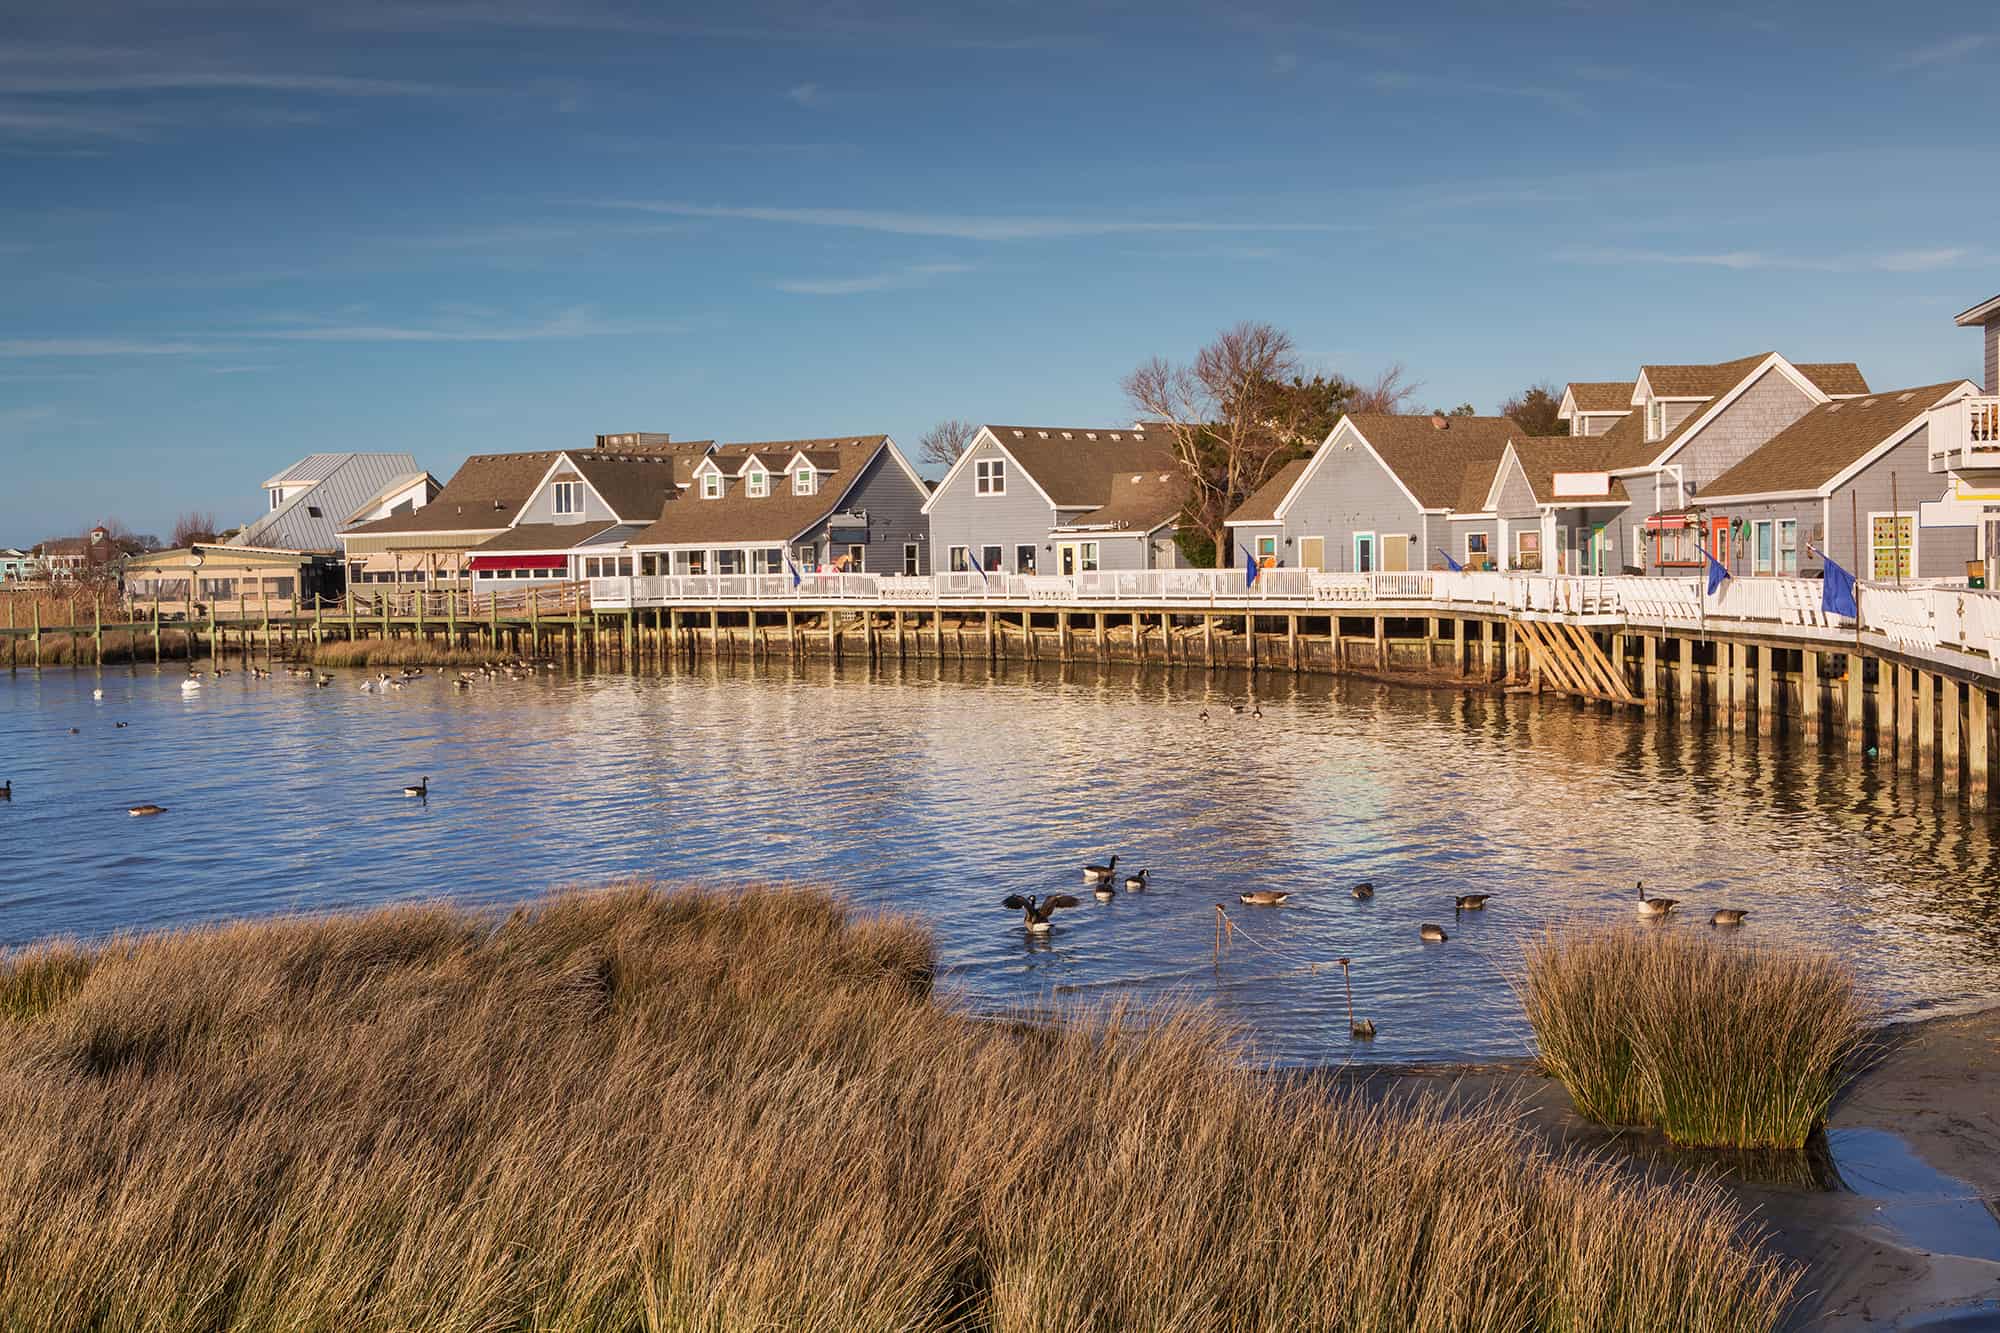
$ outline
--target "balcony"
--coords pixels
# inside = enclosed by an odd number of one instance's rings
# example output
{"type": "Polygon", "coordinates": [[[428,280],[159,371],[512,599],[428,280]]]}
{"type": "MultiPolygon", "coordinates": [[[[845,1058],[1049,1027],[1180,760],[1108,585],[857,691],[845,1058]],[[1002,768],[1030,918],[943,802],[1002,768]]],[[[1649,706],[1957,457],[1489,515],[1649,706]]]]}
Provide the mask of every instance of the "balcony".
{"type": "Polygon", "coordinates": [[[2000,479],[2000,396],[1970,397],[1932,409],[1928,413],[1928,447],[1930,472],[1985,473],[2000,479]]]}

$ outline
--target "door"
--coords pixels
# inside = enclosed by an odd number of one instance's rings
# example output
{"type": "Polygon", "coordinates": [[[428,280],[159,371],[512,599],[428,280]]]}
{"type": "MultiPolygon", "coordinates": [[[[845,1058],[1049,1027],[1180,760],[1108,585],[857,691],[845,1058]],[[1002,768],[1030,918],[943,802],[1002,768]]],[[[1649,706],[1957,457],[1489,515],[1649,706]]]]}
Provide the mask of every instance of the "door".
{"type": "Polygon", "coordinates": [[[1059,574],[1066,577],[1073,576],[1076,572],[1076,546],[1071,542],[1058,545],[1059,574]]]}
{"type": "Polygon", "coordinates": [[[1036,573],[1036,547],[1032,544],[1020,544],[1016,546],[1015,562],[1017,574],[1030,575],[1036,573]]]}
{"type": "Polygon", "coordinates": [[[916,543],[905,543],[903,549],[904,554],[903,563],[903,571],[906,576],[916,576],[920,574],[920,546],[916,543]]]}
{"type": "Polygon", "coordinates": [[[1768,576],[1775,572],[1775,556],[1774,523],[1769,520],[1759,520],[1754,525],[1753,555],[1752,574],[1768,576]]]}
{"type": "Polygon", "coordinates": [[[1354,536],[1354,572],[1367,573],[1376,572],[1376,539],[1373,533],[1359,533],[1354,536]]]}
{"type": "Polygon", "coordinates": [[[1382,567],[1385,572],[1406,572],[1409,567],[1409,539],[1401,533],[1382,537],[1382,567]]]}
{"type": "Polygon", "coordinates": [[[1731,524],[1728,518],[1713,518],[1711,522],[1709,545],[1709,553],[1727,569],[1731,569],[1731,524]]]}
{"type": "Polygon", "coordinates": [[[1299,542],[1301,566],[1305,569],[1319,571],[1324,569],[1324,537],[1300,537],[1299,542]]]}

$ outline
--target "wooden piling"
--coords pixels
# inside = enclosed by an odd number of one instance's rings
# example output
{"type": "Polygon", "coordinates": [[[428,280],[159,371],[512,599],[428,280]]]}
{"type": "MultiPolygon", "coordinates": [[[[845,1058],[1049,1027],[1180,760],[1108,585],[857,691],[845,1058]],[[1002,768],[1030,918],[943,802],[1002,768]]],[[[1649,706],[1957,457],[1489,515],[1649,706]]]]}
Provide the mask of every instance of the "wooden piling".
{"type": "Polygon", "coordinates": [[[1966,736],[1967,778],[1967,792],[1970,804],[1975,809],[1986,809],[1988,800],[1989,746],[1988,690],[1983,686],[1975,683],[1968,687],[1968,712],[1966,736]]]}
{"type": "Polygon", "coordinates": [[[1774,704],[1774,689],[1777,672],[1774,649],[1766,645],[1756,648],[1756,707],[1757,711],[1756,728],[1758,736],[1768,736],[1776,733],[1776,712],[1774,704]]]}
{"type": "Polygon", "coordinates": [[[1808,647],[1802,651],[1801,688],[1802,732],[1806,739],[1817,742],[1821,738],[1822,690],[1820,676],[1820,655],[1816,649],[1808,647]]]}
{"type": "Polygon", "coordinates": [[[1961,687],[1958,681],[1949,677],[1940,677],[1939,684],[1941,691],[1941,762],[1942,788],[1945,795],[1956,796],[1961,788],[1961,687]]]}
{"type": "Polygon", "coordinates": [[[1916,767],[1920,776],[1927,778],[1932,774],[1935,764],[1935,701],[1936,677],[1930,670],[1919,670],[1917,674],[1917,695],[1915,721],[1916,735],[1916,767]]]}

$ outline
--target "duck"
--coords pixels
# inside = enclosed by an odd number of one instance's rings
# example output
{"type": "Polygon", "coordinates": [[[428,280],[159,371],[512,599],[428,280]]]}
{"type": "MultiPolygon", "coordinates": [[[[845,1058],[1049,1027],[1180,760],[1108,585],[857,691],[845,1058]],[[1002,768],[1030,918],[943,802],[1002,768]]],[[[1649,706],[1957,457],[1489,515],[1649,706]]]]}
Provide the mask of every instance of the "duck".
{"type": "Polygon", "coordinates": [[[1148,886],[1149,869],[1143,869],[1138,872],[1125,877],[1124,886],[1127,892],[1144,892],[1148,886]]]}
{"type": "Polygon", "coordinates": [[[427,799],[428,791],[428,777],[424,776],[419,784],[407,785],[402,789],[402,794],[406,797],[427,799]]]}
{"type": "Polygon", "coordinates": [[[1024,896],[1016,894],[1003,899],[1003,906],[1022,911],[1024,926],[1029,933],[1047,933],[1050,929],[1050,917],[1056,909],[1078,906],[1078,900],[1074,896],[1058,894],[1039,900],[1033,895],[1024,896]]]}
{"type": "Polygon", "coordinates": [[[92,692],[92,698],[96,701],[101,701],[104,696],[102,688],[94,688],[92,692]]]}
{"type": "Polygon", "coordinates": [[[322,673],[314,678],[314,684],[316,688],[325,688],[329,686],[333,683],[333,677],[329,674],[322,673]]]}
{"type": "Polygon", "coordinates": [[[1484,893],[1460,895],[1455,898],[1455,909],[1460,911],[1467,910],[1483,910],[1487,902],[1493,895],[1484,893]]]}
{"type": "Polygon", "coordinates": [[[4,784],[0,784],[0,800],[11,800],[13,794],[11,778],[4,784]]]}
{"type": "Polygon", "coordinates": [[[143,803],[128,808],[128,814],[132,817],[149,817],[161,815],[167,812],[165,807],[150,803],[143,803]]]}
{"type": "Polygon", "coordinates": [[[1747,909],[1718,909],[1712,915],[1710,925],[1718,927],[1734,927],[1742,925],[1747,915],[1747,909]]]}
{"type": "Polygon", "coordinates": [[[1291,896],[1290,891],[1266,890],[1239,892],[1239,900],[1242,904],[1273,906],[1282,904],[1291,896]]]}
{"type": "Polygon", "coordinates": [[[1108,864],[1086,864],[1083,868],[1083,879],[1086,884],[1108,883],[1112,878],[1119,857],[1114,854],[1110,859],[1108,864]]]}
{"type": "Polygon", "coordinates": [[[124,729],[128,727],[130,723],[123,721],[118,721],[114,723],[114,729],[124,729]]]}
{"type": "Polygon", "coordinates": [[[1679,906],[1678,900],[1662,897],[1647,897],[1642,882],[1638,882],[1639,899],[1637,907],[1638,914],[1643,917],[1654,918],[1664,918],[1679,906]]]}
{"type": "Polygon", "coordinates": [[[80,728],[73,727],[69,729],[69,734],[73,736],[80,734],[80,728]]]}
{"type": "Polygon", "coordinates": [[[1364,1018],[1351,1022],[1351,1036],[1357,1040],[1372,1040],[1376,1034],[1376,1027],[1372,1020],[1364,1018]]]}
{"type": "Polygon", "coordinates": [[[1422,940],[1429,942],[1445,942],[1450,938],[1442,926],[1432,923],[1425,923],[1420,926],[1419,934],[1422,940]]]}
{"type": "Polygon", "coordinates": [[[183,694],[191,694],[199,692],[202,688],[202,682],[197,678],[189,678],[182,682],[180,688],[183,694]]]}
{"type": "Polygon", "coordinates": [[[1358,900],[1365,900],[1373,898],[1375,890],[1371,881],[1364,881],[1354,885],[1350,891],[1352,897],[1358,900]]]}

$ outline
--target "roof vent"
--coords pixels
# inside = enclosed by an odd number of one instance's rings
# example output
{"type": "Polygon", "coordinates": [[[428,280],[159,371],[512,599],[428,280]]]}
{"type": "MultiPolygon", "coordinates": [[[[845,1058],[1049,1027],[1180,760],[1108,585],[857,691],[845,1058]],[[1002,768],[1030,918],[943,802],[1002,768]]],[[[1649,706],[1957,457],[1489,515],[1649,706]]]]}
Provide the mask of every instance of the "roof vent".
{"type": "Polygon", "coordinates": [[[1844,400],[1834,402],[1827,407],[1829,414],[1839,412],[1846,404],[1844,400]]]}
{"type": "Polygon", "coordinates": [[[1897,402],[1901,403],[1905,403],[1911,400],[1915,395],[1913,391],[1906,391],[1898,396],[1897,402]]]}
{"type": "Polygon", "coordinates": [[[1872,397],[1862,401],[1861,406],[1866,407],[1873,407],[1878,404],[1878,400],[1872,397]]]}
{"type": "Polygon", "coordinates": [[[1132,484],[1137,485],[1142,483],[1144,479],[1142,475],[1135,474],[1131,478],[1132,484]]]}
{"type": "Polygon", "coordinates": [[[1045,430],[1039,430],[1037,433],[1040,439],[1045,439],[1049,438],[1049,433],[1045,430]]]}
{"type": "Polygon", "coordinates": [[[1121,438],[1120,434],[1116,432],[1112,432],[1108,437],[1113,441],[1119,441],[1121,438]]]}
{"type": "Polygon", "coordinates": [[[1095,441],[1097,438],[1097,433],[1093,431],[1085,432],[1087,440],[1095,441]]]}
{"type": "Polygon", "coordinates": [[[1068,431],[1062,431],[1061,434],[1065,440],[1072,440],[1074,437],[1072,432],[1068,431]]]}
{"type": "Polygon", "coordinates": [[[1444,431],[1449,429],[1449,421],[1442,413],[1433,413],[1431,423],[1434,429],[1440,431],[1444,431]]]}

